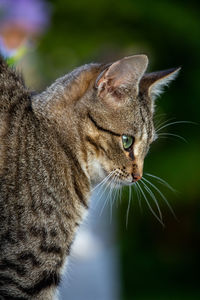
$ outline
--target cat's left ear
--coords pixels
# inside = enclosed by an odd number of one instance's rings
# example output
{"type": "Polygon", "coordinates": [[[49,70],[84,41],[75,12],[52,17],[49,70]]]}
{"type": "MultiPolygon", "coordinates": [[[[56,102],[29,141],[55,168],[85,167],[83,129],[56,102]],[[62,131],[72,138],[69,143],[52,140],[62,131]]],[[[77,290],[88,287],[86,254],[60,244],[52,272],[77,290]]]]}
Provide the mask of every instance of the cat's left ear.
{"type": "Polygon", "coordinates": [[[140,81],[140,84],[139,89],[141,94],[145,94],[149,96],[152,100],[154,100],[164,91],[164,87],[168,85],[171,81],[175,79],[179,72],[181,68],[179,67],[180,68],[175,68],[162,71],[155,72],[151,73],[144,74],[140,81]]]}
{"type": "Polygon", "coordinates": [[[137,97],[139,90],[139,83],[142,77],[146,70],[148,63],[148,59],[146,55],[136,55],[132,56],[126,57],[112,64],[105,69],[98,77],[96,81],[96,85],[97,91],[98,96],[104,103],[113,108],[117,108],[119,106],[123,105],[127,98],[129,94],[133,97],[137,97]]]}

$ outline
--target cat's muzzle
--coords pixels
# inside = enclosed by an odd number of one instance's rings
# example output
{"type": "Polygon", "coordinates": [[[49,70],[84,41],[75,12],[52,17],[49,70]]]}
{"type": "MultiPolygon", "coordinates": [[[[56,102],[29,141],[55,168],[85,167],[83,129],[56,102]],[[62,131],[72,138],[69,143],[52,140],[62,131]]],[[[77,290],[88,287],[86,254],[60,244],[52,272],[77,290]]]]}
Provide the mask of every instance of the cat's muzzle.
{"type": "Polygon", "coordinates": [[[136,182],[140,180],[142,177],[142,175],[138,174],[133,174],[132,172],[132,179],[133,177],[132,182],[136,182]]]}

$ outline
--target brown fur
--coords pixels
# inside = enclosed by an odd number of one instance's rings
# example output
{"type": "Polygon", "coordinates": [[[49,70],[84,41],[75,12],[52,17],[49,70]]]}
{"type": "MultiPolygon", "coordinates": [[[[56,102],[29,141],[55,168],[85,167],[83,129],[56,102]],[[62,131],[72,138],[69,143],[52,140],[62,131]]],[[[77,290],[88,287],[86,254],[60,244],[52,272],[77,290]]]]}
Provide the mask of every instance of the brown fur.
{"type": "Polygon", "coordinates": [[[91,186],[103,179],[114,169],[122,185],[133,183],[135,174],[142,173],[143,160],[154,137],[153,116],[151,108],[152,102],[147,93],[140,93],[139,84],[147,65],[147,58],[143,56],[136,56],[131,58],[126,58],[108,67],[102,64],[92,64],[81,67],[59,79],[44,92],[32,97],[17,74],[0,59],[0,203],[0,299],[53,299],[56,287],[59,283],[61,270],[67,257],[78,226],[81,222],[88,208],[91,186]],[[124,151],[121,139],[122,134],[134,136],[135,140],[130,152],[124,151]],[[103,90],[102,83],[106,86],[103,90]]]}

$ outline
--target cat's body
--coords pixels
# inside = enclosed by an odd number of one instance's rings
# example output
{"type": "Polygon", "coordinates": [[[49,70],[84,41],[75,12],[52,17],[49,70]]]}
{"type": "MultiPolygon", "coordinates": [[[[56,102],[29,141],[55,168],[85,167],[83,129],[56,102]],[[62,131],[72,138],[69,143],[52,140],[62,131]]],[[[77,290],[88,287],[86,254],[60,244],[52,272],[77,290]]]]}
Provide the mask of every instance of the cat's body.
{"type": "MultiPolygon", "coordinates": [[[[123,68],[124,60],[131,60],[135,64],[134,75],[128,70],[129,77],[126,85],[118,82],[128,76],[123,73],[116,79],[111,71],[112,78],[108,80],[109,72],[116,63],[109,66],[97,64],[86,65],[59,79],[49,88],[40,95],[31,96],[18,76],[1,60],[0,65],[0,219],[0,299],[42,299],[46,300],[53,299],[56,288],[60,280],[60,275],[77,229],[88,209],[91,187],[96,183],[112,172],[120,180],[119,184],[130,184],[140,179],[142,170],[143,160],[154,137],[152,101],[147,92],[153,85],[148,76],[143,77],[143,86],[141,80],[147,65],[147,60],[145,56],[135,56],[118,62],[123,68]],[[134,141],[128,151],[123,149],[121,138],[123,134],[134,137],[134,141]],[[134,81],[130,86],[130,76],[134,81]]],[[[171,71],[153,80],[154,83],[175,71],[171,71]]]]}

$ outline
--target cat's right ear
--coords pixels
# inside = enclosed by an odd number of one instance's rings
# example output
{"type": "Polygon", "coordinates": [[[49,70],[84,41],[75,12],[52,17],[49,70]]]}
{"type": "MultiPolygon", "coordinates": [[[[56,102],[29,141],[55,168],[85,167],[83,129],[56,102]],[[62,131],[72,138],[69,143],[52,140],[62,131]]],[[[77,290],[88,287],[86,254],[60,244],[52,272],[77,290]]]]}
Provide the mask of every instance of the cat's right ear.
{"type": "Polygon", "coordinates": [[[149,97],[153,100],[159,96],[161,94],[162,94],[164,87],[168,85],[171,81],[175,79],[179,72],[181,68],[179,67],[180,68],[176,68],[168,69],[163,71],[159,71],[151,73],[148,73],[143,76],[140,82],[140,92],[143,94],[147,93],[149,97]]]}
{"type": "Polygon", "coordinates": [[[139,87],[139,83],[147,67],[148,63],[148,59],[146,55],[136,55],[134,56],[126,57],[112,64],[105,69],[98,77],[96,81],[96,85],[98,97],[108,105],[108,106],[116,108],[119,106],[123,105],[125,100],[127,99],[127,95],[131,94],[134,98],[138,95],[139,87]]]}

